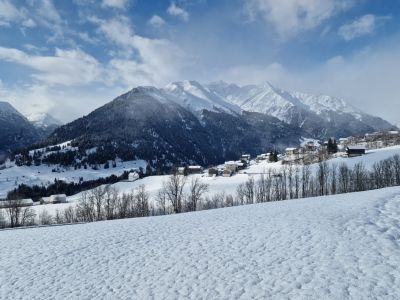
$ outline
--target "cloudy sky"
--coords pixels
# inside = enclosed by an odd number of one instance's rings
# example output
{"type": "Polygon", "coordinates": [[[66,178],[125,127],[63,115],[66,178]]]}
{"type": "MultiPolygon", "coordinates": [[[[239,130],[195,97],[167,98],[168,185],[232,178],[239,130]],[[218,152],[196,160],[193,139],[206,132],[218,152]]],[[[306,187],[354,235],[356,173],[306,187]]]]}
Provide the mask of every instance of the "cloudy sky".
{"type": "Polygon", "coordinates": [[[46,111],[65,122],[84,114],[138,85],[162,86],[170,82],[186,79],[208,82],[220,79],[240,84],[259,83],[268,81],[278,87],[306,92],[339,96],[368,112],[383,117],[400,126],[400,0],[174,0],[0,0],[0,100],[11,102],[16,108],[25,113],[46,111]]]}

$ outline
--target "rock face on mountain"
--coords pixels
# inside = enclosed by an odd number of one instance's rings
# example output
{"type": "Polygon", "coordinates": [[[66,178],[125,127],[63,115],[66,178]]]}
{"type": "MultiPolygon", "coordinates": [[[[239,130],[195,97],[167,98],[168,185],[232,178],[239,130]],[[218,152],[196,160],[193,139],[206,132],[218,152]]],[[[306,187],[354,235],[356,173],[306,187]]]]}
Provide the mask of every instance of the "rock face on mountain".
{"type": "Polygon", "coordinates": [[[125,160],[146,159],[154,169],[192,163],[200,164],[205,166],[236,158],[243,153],[257,154],[271,149],[297,145],[301,136],[321,139],[333,136],[340,137],[393,128],[391,124],[379,118],[368,115],[348,104],[343,99],[327,96],[315,96],[284,91],[276,88],[269,84],[241,86],[219,82],[203,85],[193,81],[174,82],[161,89],[153,87],[138,87],[97,109],[88,115],[58,128],[44,141],[44,145],[52,145],[70,140],[82,150],[96,149],[96,161],[102,162],[118,157],[125,160]]]}
{"type": "Polygon", "coordinates": [[[14,150],[18,148],[26,146],[31,144],[37,142],[40,137],[37,131],[33,125],[20,113],[10,104],[7,102],[0,102],[0,152],[1,156],[14,150]]]}

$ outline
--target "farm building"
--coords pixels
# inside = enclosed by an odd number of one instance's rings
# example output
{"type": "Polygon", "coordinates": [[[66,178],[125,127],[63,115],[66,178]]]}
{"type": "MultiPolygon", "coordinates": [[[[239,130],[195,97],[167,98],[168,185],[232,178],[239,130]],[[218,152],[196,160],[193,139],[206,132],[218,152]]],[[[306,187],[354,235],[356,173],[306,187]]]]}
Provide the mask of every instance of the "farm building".
{"type": "Polygon", "coordinates": [[[214,176],[218,176],[219,172],[217,168],[209,168],[208,173],[208,174],[210,177],[214,176]]]}
{"type": "Polygon", "coordinates": [[[187,174],[201,174],[203,172],[203,168],[200,166],[188,166],[187,169],[187,174]]]}
{"type": "Polygon", "coordinates": [[[240,159],[240,161],[244,163],[249,164],[251,159],[251,155],[249,154],[243,154],[240,159]]]}
{"type": "Polygon", "coordinates": [[[234,172],[232,170],[228,169],[224,169],[223,173],[223,177],[230,177],[232,176],[234,172]]]}
{"type": "Polygon", "coordinates": [[[67,201],[67,196],[64,194],[58,194],[56,195],[52,195],[48,197],[42,197],[40,200],[40,204],[51,204],[66,203],[67,201]]]}
{"type": "Polygon", "coordinates": [[[347,146],[346,151],[348,157],[353,157],[360,156],[366,154],[366,147],[363,145],[354,145],[352,146],[347,146]]]}
{"type": "Polygon", "coordinates": [[[232,173],[233,173],[237,172],[238,168],[238,166],[237,162],[233,161],[227,161],[229,162],[225,162],[224,167],[224,173],[225,175],[225,170],[227,170],[231,172],[232,173]]]}
{"type": "Polygon", "coordinates": [[[56,194],[58,195],[54,195],[50,196],[51,202],[51,203],[55,204],[60,203],[66,203],[67,201],[67,196],[64,194],[56,194]]]}

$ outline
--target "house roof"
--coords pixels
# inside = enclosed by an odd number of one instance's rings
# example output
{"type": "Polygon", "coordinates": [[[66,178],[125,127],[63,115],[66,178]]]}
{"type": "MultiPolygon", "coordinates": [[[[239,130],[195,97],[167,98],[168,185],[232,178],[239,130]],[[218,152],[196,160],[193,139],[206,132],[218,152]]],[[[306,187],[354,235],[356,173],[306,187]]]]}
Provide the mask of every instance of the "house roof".
{"type": "Polygon", "coordinates": [[[201,166],[197,166],[199,165],[195,166],[190,166],[187,168],[192,169],[201,169],[201,166]]]}
{"type": "Polygon", "coordinates": [[[366,146],[364,145],[351,145],[346,147],[348,148],[346,149],[351,150],[366,150],[366,146]]]}

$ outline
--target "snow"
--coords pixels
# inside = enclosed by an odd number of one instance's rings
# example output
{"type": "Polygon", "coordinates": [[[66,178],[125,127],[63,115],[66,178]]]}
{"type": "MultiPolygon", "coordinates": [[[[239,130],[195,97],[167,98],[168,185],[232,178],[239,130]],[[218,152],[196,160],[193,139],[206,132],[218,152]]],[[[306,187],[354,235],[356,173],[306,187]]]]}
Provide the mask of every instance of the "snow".
{"type": "MultiPolygon", "coordinates": [[[[238,185],[245,182],[251,177],[255,180],[259,180],[262,175],[271,172],[275,172],[279,173],[282,167],[281,162],[277,162],[271,163],[265,160],[258,162],[253,160],[248,168],[240,171],[232,177],[214,176],[208,176],[208,170],[205,170],[203,174],[196,174],[187,176],[187,183],[184,191],[189,193],[189,186],[192,179],[198,177],[203,182],[209,185],[208,192],[203,195],[211,197],[214,195],[223,193],[234,196],[238,185]]],[[[371,150],[367,151],[365,156],[353,157],[349,158],[346,156],[338,157],[328,160],[328,164],[336,164],[338,167],[342,162],[352,168],[358,163],[362,162],[367,169],[371,169],[374,163],[392,157],[393,155],[400,154],[400,146],[393,146],[393,147],[371,150]]],[[[155,175],[131,182],[119,182],[113,185],[120,193],[129,193],[143,184],[150,195],[150,201],[155,201],[158,191],[162,188],[163,182],[168,179],[168,175],[155,175]]],[[[57,204],[35,205],[33,208],[38,216],[43,210],[47,211],[54,216],[57,210],[61,211],[70,206],[75,206],[77,201],[81,198],[81,192],[67,198],[68,203],[62,204],[57,204]]],[[[96,178],[109,176],[107,172],[114,169],[96,170],[83,170],[90,172],[95,172],[96,178]]],[[[123,169],[119,169],[121,173],[125,170],[129,170],[135,168],[132,162],[127,163],[123,169]]],[[[317,163],[311,166],[311,172],[317,172],[317,163]]],[[[2,190],[0,190],[0,198],[7,193],[2,190]]],[[[86,174],[86,178],[93,178],[94,175],[86,174]]],[[[231,162],[226,162],[226,164],[238,164],[233,161],[231,162]]],[[[13,182],[9,182],[10,187],[14,188],[13,182]]],[[[0,187],[5,185],[0,179],[0,187]]],[[[78,178],[84,174],[76,176],[71,179],[78,178]]],[[[223,164],[219,167],[223,168],[223,164]]],[[[141,163],[145,166],[144,162],[141,163]]]]}
{"type": "Polygon", "coordinates": [[[58,125],[56,126],[62,125],[62,122],[56,119],[47,113],[41,112],[38,112],[27,115],[27,119],[37,127],[47,128],[48,127],[52,125],[58,125]]]}
{"type": "Polygon", "coordinates": [[[249,85],[240,87],[235,85],[230,85],[224,82],[216,82],[206,85],[206,86],[220,94],[227,102],[237,105],[242,109],[247,111],[265,113],[275,117],[285,122],[291,122],[291,110],[294,108],[312,112],[320,115],[326,112],[346,113],[350,114],[360,121],[365,114],[362,111],[348,103],[343,99],[326,95],[312,95],[304,93],[287,91],[276,88],[268,82],[258,85],[249,85]]]}
{"type": "Polygon", "coordinates": [[[58,167],[61,172],[51,172],[58,166],[51,165],[48,167],[47,165],[33,166],[23,166],[19,167],[15,165],[6,169],[0,170],[0,199],[6,197],[7,192],[15,188],[20,184],[26,184],[30,186],[37,185],[47,185],[53,183],[55,179],[62,180],[68,182],[79,182],[80,178],[82,177],[84,181],[93,180],[103,177],[108,177],[114,174],[118,176],[123,174],[124,171],[128,171],[132,169],[137,169],[141,167],[145,170],[147,163],[143,160],[136,160],[134,161],[118,162],[116,168],[102,169],[94,170],[88,167],[87,169],[82,168],[75,170],[73,167],[67,168],[58,167]]]}
{"type": "Polygon", "coordinates": [[[76,225],[5,231],[0,231],[0,242],[2,249],[0,257],[0,299],[279,299],[400,299],[400,188],[389,188],[384,190],[245,206],[169,216],[119,220],[76,225]]]}
{"type": "Polygon", "coordinates": [[[21,115],[10,103],[6,102],[0,101],[0,115],[3,114],[8,114],[6,115],[12,114],[16,114],[21,115]]]}
{"type": "Polygon", "coordinates": [[[348,103],[343,99],[331,96],[325,95],[318,95],[318,96],[306,94],[305,93],[293,92],[292,96],[297,98],[304,104],[308,106],[310,110],[318,114],[322,114],[324,112],[328,111],[332,111],[342,113],[348,113],[356,117],[359,121],[362,117],[362,112],[358,109],[348,103]]]}
{"type": "Polygon", "coordinates": [[[176,102],[180,105],[191,110],[192,111],[197,112],[206,109],[212,111],[223,111],[227,113],[236,113],[240,112],[240,108],[237,106],[228,102],[221,96],[211,91],[205,86],[202,85],[195,81],[190,81],[186,80],[181,82],[175,82],[167,85],[163,90],[172,100],[176,102]]]}

